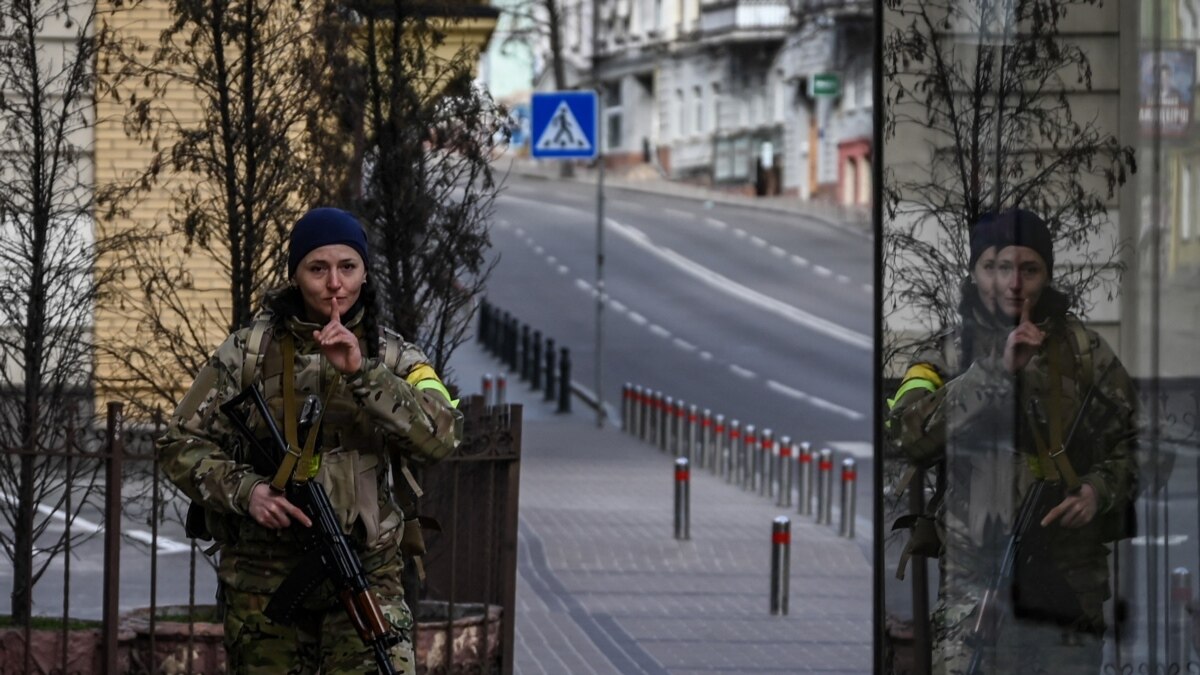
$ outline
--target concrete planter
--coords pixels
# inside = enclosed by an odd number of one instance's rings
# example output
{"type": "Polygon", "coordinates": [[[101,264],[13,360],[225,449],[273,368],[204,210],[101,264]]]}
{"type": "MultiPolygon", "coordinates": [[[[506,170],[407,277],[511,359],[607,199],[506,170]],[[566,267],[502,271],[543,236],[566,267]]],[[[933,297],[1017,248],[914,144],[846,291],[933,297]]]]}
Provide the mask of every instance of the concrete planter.
{"type": "Polygon", "coordinates": [[[199,606],[189,615],[187,606],[161,606],[156,608],[152,646],[148,608],[136,609],[121,616],[121,634],[129,673],[189,673],[193,675],[225,673],[225,653],[223,645],[223,624],[216,620],[215,606],[199,606]]]}
{"type": "Polygon", "coordinates": [[[421,603],[417,616],[418,625],[415,645],[418,673],[429,675],[445,675],[461,673],[487,673],[500,672],[500,653],[502,608],[495,605],[485,605],[478,603],[455,604],[453,617],[449,616],[449,607],[447,602],[425,600],[421,603]]]}

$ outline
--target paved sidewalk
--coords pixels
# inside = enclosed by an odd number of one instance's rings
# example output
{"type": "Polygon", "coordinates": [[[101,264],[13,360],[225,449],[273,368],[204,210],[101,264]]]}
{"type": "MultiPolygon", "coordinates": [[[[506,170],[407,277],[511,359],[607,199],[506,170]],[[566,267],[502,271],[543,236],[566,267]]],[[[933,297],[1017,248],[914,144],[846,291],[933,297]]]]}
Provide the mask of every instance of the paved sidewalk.
{"type": "MultiPolygon", "coordinates": [[[[773,504],[773,500],[743,491],[700,469],[692,472],[691,541],[673,539],[673,458],[611,426],[597,430],[594,413],[576,399],[574,414],[561,415],[510,373],[507,400],[525,404],[521,473],[515,671],[520,674],[749,673],[868,673],[871,669],[871,574],[868,557],[871,533],[859,531],[857,540],[841,539],[835,531],[773,504]],[[782,618],[769,615],[770,532],[772,519],[781,513],[792,517],[790,614],[782,618]]],[[[451,366],[464,394],[479,391],[482,374],[500,372],[503,366],[471,341],[456,350],[451,366]]]]}

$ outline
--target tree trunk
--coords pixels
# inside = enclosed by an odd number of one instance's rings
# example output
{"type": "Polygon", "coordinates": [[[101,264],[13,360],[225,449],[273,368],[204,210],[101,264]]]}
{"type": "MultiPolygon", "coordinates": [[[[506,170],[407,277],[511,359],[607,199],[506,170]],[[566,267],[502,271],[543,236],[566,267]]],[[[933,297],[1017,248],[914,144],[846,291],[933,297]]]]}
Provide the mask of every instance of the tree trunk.
{"type": "MultiPolygon", "coordinates": [[[[562,54],[562,41],[560,23],[560,14],[557,0],[544,0],[548,19],[551,60],[555,89],[559,91],[565,90],[567,86],[565,72],[565,66],[562,54]]],[[[570,160],[559,160],[560,178],[572,178],[574,174],[574,163],[570,160]]],[[[531,142],[536,143],[538,139],[531,139],[531,142]]]]}

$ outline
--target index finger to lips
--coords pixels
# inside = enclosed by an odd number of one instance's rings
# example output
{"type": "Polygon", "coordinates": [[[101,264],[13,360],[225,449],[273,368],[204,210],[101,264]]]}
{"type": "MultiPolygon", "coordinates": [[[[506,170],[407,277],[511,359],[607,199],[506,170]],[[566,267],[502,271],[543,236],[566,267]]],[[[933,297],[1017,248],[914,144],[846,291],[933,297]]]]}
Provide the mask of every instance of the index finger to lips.
{"type": "Polygon", "coordinates": [[[331,298],[331,309],[330,324],[340,324],[340,312],[337,298],[336,296],[331,298]]]}
{"type": "Polygon", "coordinates": [[[1031,318],[1032,300],[1029,298],[1025,298],[1022,304],[1022,308],[1020,320],[1021,324],[1032,323],[1031,318]]]}

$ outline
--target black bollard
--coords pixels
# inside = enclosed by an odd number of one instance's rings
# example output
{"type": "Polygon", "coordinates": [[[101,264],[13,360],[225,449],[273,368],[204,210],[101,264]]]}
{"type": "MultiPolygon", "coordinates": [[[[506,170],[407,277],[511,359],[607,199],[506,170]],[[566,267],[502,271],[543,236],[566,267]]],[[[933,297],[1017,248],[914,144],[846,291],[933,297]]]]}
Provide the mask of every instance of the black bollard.
{"type": "Polygon", "coordinates": [[[502,363],[507,365],[508,360],[510,336],[511,316],[507,311],[504,311],[500,319],[498,330],[498,341],[496,355],[502,363]]]}
{"type": "Polygon", "coordinates": [[[546,380],[544,392],[544,401],[549,402],[555,400],[555,344],[553,339],[547,339],[546,343],[545,366],[545,374],[546,380]]]}
{"type": "Polygon", "coordinates": [[[519,332],[519,321],[516,317],[512,317],[509,327],[509,348],[507,362],[510,371],[514,372],[518,370],[519,332]]]}
{"type": "Polygon", "coordinates": [[[486,348],[488,343],[488,322],[490,310],[490,306],[484,298],[481,302],[479,310],[478,339],[481,344],[486,348]]]}
{"type": "Polygon", "coordinates": [[[532,351],[530,369],[531,389],[535,391],[541,389],[542,337],[540,331],[536,330],[533,333],[532,351]]]}
{"type": "Polygon", "coordinates": [[[571,379],[570,372],[571,366],[568,348],[563,347],[560,352],[559,367],[558,413],[571,413],[571,379]]]}
{"type": "Polygon", "coordinates": [[[523,325],[521,331],[520,360],[520,379],[525,380],[530,380],[529,370],[530,362],[530,329],[528,325],[523,325]]]}

